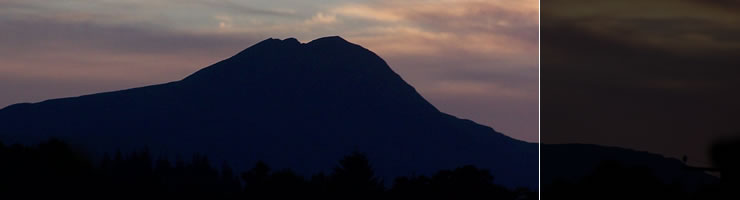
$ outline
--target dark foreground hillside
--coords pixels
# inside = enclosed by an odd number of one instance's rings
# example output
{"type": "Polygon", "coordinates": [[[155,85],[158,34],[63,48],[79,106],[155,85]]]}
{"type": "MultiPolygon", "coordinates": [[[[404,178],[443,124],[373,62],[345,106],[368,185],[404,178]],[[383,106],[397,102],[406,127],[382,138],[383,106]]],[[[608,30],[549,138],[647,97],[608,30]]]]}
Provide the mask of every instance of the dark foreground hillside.
{"type": "Polygon", "coordinates": [[[588,199],[616,200],[620,199],[676,199],[680,200],[725,199],[740,199],[740,180],[738,176],[740,169],[740,163],[737,156],[740,155],[740,140],[729,140],[717,143],[709,150],[714,163],[710,166],[691,166],[676,159],[664,157],[660,155],[620,148],[580,144],[542,145],[541,180],[542,180],[541,195],[544,199],[571,199],[575,200],[588,199]]]}
{"type": "Polygon", "coordinates": [[[656,200],[661,199],[684,200],[723,199],[737,199],[737,188],[727,188],[725,183],[714,183],[688,186],[678,182],[665,182],[660,179],[653,170],[646,166],[631,166],[612,160],[604,160],[595,168],[589,172],[586,176],[576,180],[572,180],[556,179],[555,181],[542,185],[542,199],[561,199],[584,200],[588,199],[617,200],[631,199],[638,200],[656,200]]]}
{"type": "Polygon", "coordinates": [[[207,156],[196,154],[186,159],[178,157],[173,161],[152,154],[146,149],[128,153],[117,152],[112,154],[105,154],[103,158],[91,159],[84,153],[59,140],[53,139],[34,146],[0,144],[0,193],[5,197],[14,197],[28,199],[48,198],[105,199],[144,199],[259,199],[285,197],[345,199],[393,199],[400,198],[417,199],[421,198],[464,199],[536,199],[538,193],[525,189],[511,190],[494,183],[494,178],[489,171],[468,165],[449,170],[439,171],[430,176],[397,177],[391,187],[386,188],[383,180],[376,176],[372,166],[364,154],[355,152],[340,159],[333,170],[327,173],[319,173],[309,177],[300,176],[289,169],[272,169],[267,163],[259,162],[250,170],[242,172],[233,170],[225,161],[220,169],[213,166],[207,156]]]}

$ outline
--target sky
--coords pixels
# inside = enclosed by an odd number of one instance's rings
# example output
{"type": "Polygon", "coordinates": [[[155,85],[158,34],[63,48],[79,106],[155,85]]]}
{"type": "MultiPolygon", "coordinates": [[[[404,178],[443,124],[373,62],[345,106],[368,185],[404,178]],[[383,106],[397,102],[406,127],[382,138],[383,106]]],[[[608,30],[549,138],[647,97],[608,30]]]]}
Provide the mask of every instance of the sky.
{"type": "Polygon", "coordinates": [[[260,41],[269,38],[295,38],[304,43],[320,37],[337,35],[377,53],[400,75],[441,111],[486,125],[515,138],[530,141],[538,140],[538,0],[420,0],[398,1],[386,0],[348,1],[326,0],[321,1],[281,0],[262,1],[244,0],[75,0],[58,1],[43,0],[0,0],[0,103],[0,107],[22,102],[38,102],[46,99],[75,96],[137,87],[179,80],[201,68],[227,58],[260,41]]]}
{"type": "Polygon", "coordinates": [[[740,137],[740,45],[740,1],[666,0],[643,1],[639,0],[607,1],[603,0],[551,0],[542,2],[541,99],[542,143],[589,143],[623,147],[662,154],[669,157],[680,158],[686,154],[690,165],[703,167],[712,165],[707,152],[712,143],[729,138],[740,137]]]}

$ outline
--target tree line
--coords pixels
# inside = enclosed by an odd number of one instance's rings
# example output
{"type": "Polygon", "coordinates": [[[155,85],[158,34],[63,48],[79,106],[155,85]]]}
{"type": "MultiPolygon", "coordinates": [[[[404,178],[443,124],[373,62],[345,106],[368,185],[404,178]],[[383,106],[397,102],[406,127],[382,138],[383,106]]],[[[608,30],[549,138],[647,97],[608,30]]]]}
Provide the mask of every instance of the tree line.
{"type": "Polygon", "coordinates": [[[469,165],[449,170],[442,170],[429,176],[422,175],[397,177],[389,188],[375,175],[370,163],[364,154],[355,152],[340,159],[336,167],[327,174],[320,173],[307,177],[300,176],[289,169],[271,169],[267,163],[259,162],[252,168],[243,172],[237,172],[226,163],[219,165],[213,165],[206,155],[195,154],[188,160],[177,158],[173,162],[164,157],[154,158],[147,149],[127,153],[117,152],[113,154],[106,154],[97,162],[93,162],[86,154],[57,139],[52,139],[34,146],[15,144],[7,146],[0,142],[0,195],[7,197],[15,196],[28,199],[45,198],[108,199],[150,199],[259,199],[288,197],[338,199],[392,199],[396,198],[475,199],[537,199],[537,192],[526,189],[509,189],[493,182],[493,177],[489,171],[469,165]]]}

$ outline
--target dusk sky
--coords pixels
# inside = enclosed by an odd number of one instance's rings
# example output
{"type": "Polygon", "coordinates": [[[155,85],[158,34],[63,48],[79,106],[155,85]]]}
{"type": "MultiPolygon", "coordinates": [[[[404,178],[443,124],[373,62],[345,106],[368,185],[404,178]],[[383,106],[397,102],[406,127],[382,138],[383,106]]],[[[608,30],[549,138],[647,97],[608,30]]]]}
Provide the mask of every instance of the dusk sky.
{"type": "Polygon", "coordinates": [[[631,0],[621,1],[560,0],[542,1],[542,133],[542,143],[588,143],[622,147],[662,154],[676,159],[688,155],[688,164],[698,166],[711,166],[707,151],[712,143],[727,138],[740,137],[740,84],[738,59],[740,55],[740,3],[736,1],[661,0],[651,1],[631,0]]]}
{"type": "Polygon", "coordinates": [[[538,0],[427,0],[398,1],[382,0],[360,1],[302,1],[178,0],[131,0],[127,1],[95,0],[46,1],[38,0],[2,0],[0,4],[0,60],[0,107],[20,102],[38,102],[46,99],[81,95],[123,89],[179,80],[199,69],[231,56],[263,39],[295,37],[304,43],[323,36],[339,35],[351,42],[364,46],[384,58],[392,68],[440,110],[462,118],[468,118],[516,138],[531,141],[537,141],[538,0]]]}

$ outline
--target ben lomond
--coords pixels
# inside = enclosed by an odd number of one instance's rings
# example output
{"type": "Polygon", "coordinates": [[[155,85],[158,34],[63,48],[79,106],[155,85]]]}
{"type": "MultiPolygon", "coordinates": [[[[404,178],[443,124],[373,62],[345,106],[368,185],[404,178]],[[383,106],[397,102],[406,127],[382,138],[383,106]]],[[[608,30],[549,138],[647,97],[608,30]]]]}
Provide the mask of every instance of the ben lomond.
{"type": "Polygon", "coordinates": [[[277,168],[291,168],[304,175],[331,170],[336,164],[336,160],[354,151],[365,152],[376,171],[388,183],[393,177],[432,173],[441,169],[449,169],[468,164],[489,169],[495,178],[494,182],[514,187],[519,186],[535,188],[538,180],[537,145],[513,139],[485,126],[440,112],[421,96],[373,52],[338,37],[325,37],[303,44],[294,39],[267,39],[231,57],[203,69],[179,81],[131,89],[32,103],[15,104],[0,110],[0,139],[5,143],[33,143],[55,137],[97,153],[146,148],[157,154],[170,156],[203,153],[215,161],[228,160],[232,166],[244,169],[261,160],[277,168]]]}

